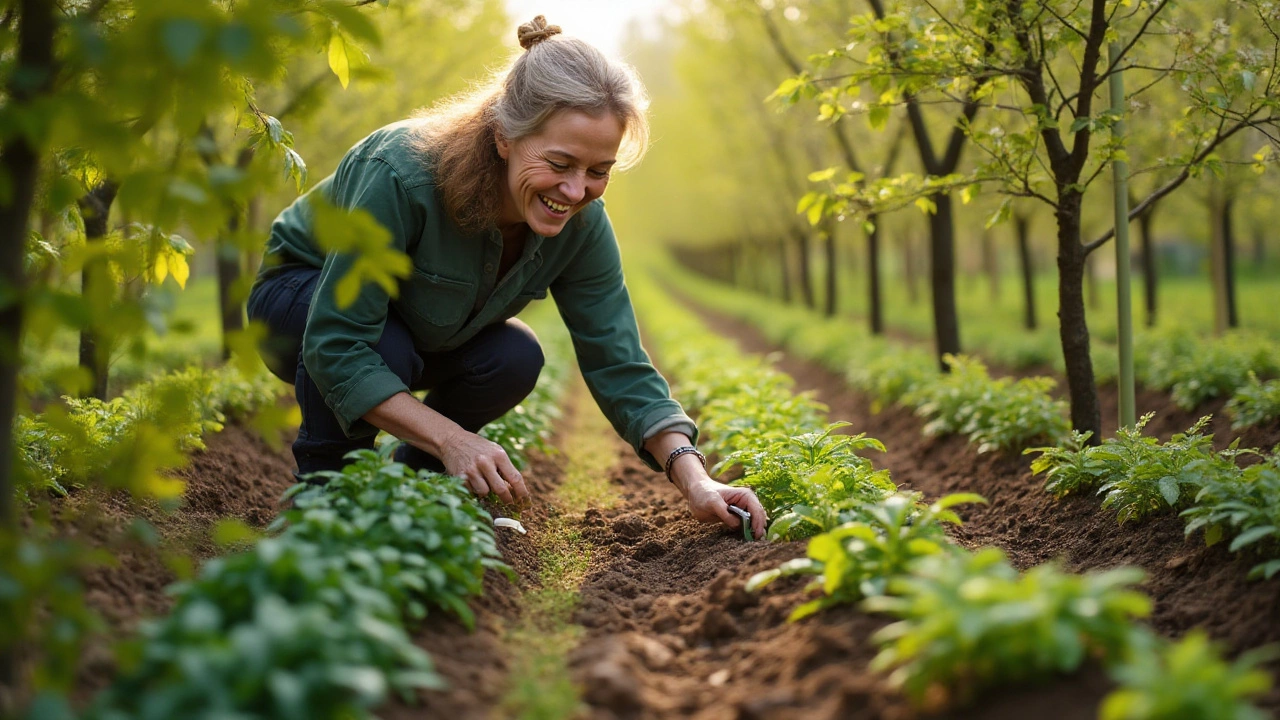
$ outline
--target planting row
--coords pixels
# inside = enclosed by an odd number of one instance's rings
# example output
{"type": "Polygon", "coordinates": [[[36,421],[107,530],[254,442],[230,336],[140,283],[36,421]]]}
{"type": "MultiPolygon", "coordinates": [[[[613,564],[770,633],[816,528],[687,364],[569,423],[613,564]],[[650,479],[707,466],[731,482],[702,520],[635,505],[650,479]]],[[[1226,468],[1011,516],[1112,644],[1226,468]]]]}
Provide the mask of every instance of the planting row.
{"type": "MultiPolygon", "coordinates": [[[[1217,453],[1203,421],[1165,444],[1141,433],[1148,419],[1093,448],[1087,444],[1089,436],[1069,432],[1062,403],[1049,398],[1050,378],[992,379],[978,360],[949,357],[952,373],[938,375],[926,353],[879,339],[842,337],[848,322],[824,319],[798,308],[772,307],[767,312],[744,293],[705,286],[695,291],[699,299],[720,310],[747,316],[773,340],[845,373],[851,384],[883,403],[900,402],[928,419],[926,434],[962,433],[978,444],[979,452],[994,448],[1017,448],[1039,438],[1054,445],[1031,450],[1041,454],[1031,468],[1047,476],[1046,490],[1058,497],[1081,491],[1097,491],[1121,523],[1159,512],[1179,511],[1188,519],[1187,535],[1203,530],[1208,545],[1227,539],[1232,552],[1248,550],[1260,557],[1250,576],[1269,578],[1280,571],[1280,460],[1255,450],[1231,448],[1217,453]],[[1260,456],[1263,461],[1243,470],[1236,461],[1246,455],[1260,456]]],[[[1209,352],[1187,339],[1167,333],[1168,341],[1147,353],[1153,365],[1145,375],[1163,378],[1179,403],[1203,401],[1207,388],[1225,387],[1230,371],[1201,382],[1191,369],[1202,363],[1197,354],[1229,364],[1227,358],[1253,358],[1247,365],[1254,368],[1271,361],[1256,347],[1225,341],[1209,352]]],[[[1238,419],[1259,422],[1280,416],[1280,380],[1261,383],[1254,374],[1229,405],[1238,419]]]]}
{"type": "Polygon", "coordinates": [[[634,283],[638,304],[666,365],[679,379],[680,397],[698,413],[710,447],[725,454],[721,465],[742,467],[741,483],[755,487],[775,521],[770,538],[809,536],[806,556],[754,577],[748,587],[753,591],[784,575],[811,575],[818,598],[795,609],[792,620],[847,602],[899,619],[874,636],[881,649],[872,664],[919,704],[935,709],[968,701],[982,688],[1077,671],[1092,661],[1107,666],[1118,686],[1100,708],[1103,718],[1263,718],[1247,701],[1269,688],[1270,678],[1255,667],[1264,658],[1250,655],[1228,665],[1202,635],[1192,634],[1177,643],[1165,642],[1136,621],[1150,612],[1150,601],[1135,589],[1142,571],[1128,568],[1076,575],[1047,564],[1020,574],[997,548],[968,552],[949,541],[944,527],[961,522],[952,507],[983,500],[972,494],[952,495],[926,506],[918,494],[899,492],[885,472],[875,470],[856,452],[880,445],[862,436],[836,436],[810,397],[788,392],[789,379],[755,359],[742,357],[730,342],[711,338],[706,328],[647,282],[634,283]]]}
{"type": "Polygon", "coordinates": [[[194,367],[168,373],[136,386],[113,400],[67,398],[38,414],[17,416],[14,441],[19,456],[24,493],[36,488],[64,497],[70,489],[98,478],[110,478],[137,495],[168,499],[180,496],[183,484],[160,474],[183,464],[187,452],[204,448],[203,435],[219,432],[227,421],[251,422],[267,438],[274,438],[282,426],[297,424],[297,412],[279,409],[277,403],[287,389],[261,367],[248,374],[236,363],[213,369],[194,367]]]}
{"type": "MultiPolygon", "coordinates": [[[[870,335],[862,325],[846,318],[828,318],[808,310],[697,277],[679,268],[663,269],[681,281],[679,286],[709,307],[755,324],[770,340],[849,377],[850,382],[884,404],[902,402],[921,409],[921,414],[940,423],[935,430],[965,432],[983,448],[1018,447],[1041,440],[1052,441],[1066,436],[1065,405],[1047,401],[1053,382],[1043,378],[1031,378],[1023,384],[989,379],[979,360],[950,358],[947,362],[965,364],[973,394],[954,392],[936,408],[933,404],[934,393],[920,384],[934,381],[936,362],[930,352],[870,335]],[[999,416],[989,421],[982,415],[1012,413],[1018,405],[1029,405],[1022,418],[1026,432],[1005,427],[999,416]]],[[[1136,377],[1144,386],[1169,392],[1179,406],[1187,410],[1210,398],[1231,397],[1227,407],[1237,429],[1280,418],[1280,379],[1262,380],[1280,375],[1280,350],[1274,341],[1259,335],[1239,332],[1219,338],[1205,338],[1180,329],[1143,332],[1135,342],[1136,377]]],[[[977,324],[967,330],[971,344],[1006,366],[1018,368],[1052,365],[1061,370],[1061,350],[1053,333],[1027,335],[977,324]]],[[[1091,350],[1097,381],[1113,380],[1118,370],[1115,348],[1096,342],[1091,350]]]]}
{"type": "MultiPolygon", "coordinates": [[[[438,609],[455,615],[468,625],[474,621],[465,599],[479,592],[486,568],[509,571],[500,559],[490,516],[475,500],[460,479],[423,471],[416,473],[390,459],[396,444],[388,441],[377,450],[360,451],[342,472],[320,473],[285,493],[291,504],[261,537],[241,537],[252,544],[239,552],[207,562],[195,579],[175,585],[172,614],[144,625],[139,637],[118,647],[119,676],[112,686],[93,701],[82,717],[110,720],[129,718],[363,718],[392,692],[412,701],[414,691],[443,685],[428,655],[410,641],[410,626],[438,609]]],[[[536,315],[543,322],[547,366],[531,399],[485,430],[488,437],[503,445],[517,465],[525,465],[527,451],[546,442],[569,358],[568,337],[544,310],[536,315]]],[[[28,717],[73,717],[64,695],[46,691],[28,707],[28,717]]]]}
{"type": "Polygon", "coordinates": [[[1115,510],[1119,522],[1136,521],[1153,514],[1177,511],[1187,520],[1186,535],[1202,531],[1208,546],[1230,538],[1230,552],[1251,550],[1261,561],[1250,571],[1250,577],[1270,578],[1280,571],[1280,446],[1267,455],[1252,449],[1238,449],[1235,444],[1223,451],[1214,451],[1213,437],[1202,432],[1208,418],[1203,418],[1184,433],[1175,434],[1167,444],[1141,434],[1151,415],[1144,416],[1135,428],[1123,428],[1097,446],[1088,446],[1088,434],[1075,433],[1063,446],[1029,449],[1041,455],[1032,463],[1033,472],[1046,474],[1046,489],[1057,497],[1092,490],[1103,497],[1103,508],[1115,510]],[[1242,469],[1237,461],[1244,455],[1257,456],[1260,461],[1242,469]]]}

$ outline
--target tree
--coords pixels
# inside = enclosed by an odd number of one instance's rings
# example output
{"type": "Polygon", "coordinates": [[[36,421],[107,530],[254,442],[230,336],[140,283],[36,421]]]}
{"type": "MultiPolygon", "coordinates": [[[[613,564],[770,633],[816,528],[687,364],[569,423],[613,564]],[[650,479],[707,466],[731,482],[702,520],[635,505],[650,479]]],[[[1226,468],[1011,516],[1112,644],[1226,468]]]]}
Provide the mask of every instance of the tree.
{"type": "MultiPolygon", "coordinates": [[[[871,184],[861,193],[832,192],[838,202],[877,211],[911,202],[926,203],[948,190],[963,187],[966,198],[988,183],[1009,196],[990,222],[1007,220],[1013,197],[1035,198],[1049,206],[1056,217],[1060,331],[1074,428],[1100,440],[1100,420],[1083,293],[1088,256],[1112,238],[1112,231],[1088,242],[1081,241],[1084,193],[1122,151],[1107,135],[1118,114],[1098,107],[1098,98],[1112,72],[1130,72],[1138,78],[1131,100],[1177,75],[1183,106],[1177,129],[1181,150],[1161,163],[1173,176],[1130,209],[1131,220],[1218,160],[1215,152],[1230,138],[1250,128],[1269,132],[1275,122],[1277,72],[1274,66],[1276,34],[1270,31],[1269,46],[1242,48],[1231,43],[1231,27],[1216,22],[1209,41],[1177,20],[1195,23],[1194,14],[1180,15],[1171,10],[1180,3],[1119,0],[1064,2],[1057,0],[979,0],[904,5],[853,20],[855,37],[893,49],[867,55],[849,82],[868,83],[881,95],[871,104],[873,111],[910,103],[927,89],[967,112],[960,127],[984,157],[969,173],[943,175],[936,164],[925,163],[927,178],[904,176],[871,184]],[[984,123],[974,123],[977,102],[992,106],[984,123]],[[1114,43],[1114,53],[1105,58],[1107,44],[1114,43]]],[[[1265,2],[1242,2],[1266,29],[1276,23],[1276,10],[1265,2]]]]}

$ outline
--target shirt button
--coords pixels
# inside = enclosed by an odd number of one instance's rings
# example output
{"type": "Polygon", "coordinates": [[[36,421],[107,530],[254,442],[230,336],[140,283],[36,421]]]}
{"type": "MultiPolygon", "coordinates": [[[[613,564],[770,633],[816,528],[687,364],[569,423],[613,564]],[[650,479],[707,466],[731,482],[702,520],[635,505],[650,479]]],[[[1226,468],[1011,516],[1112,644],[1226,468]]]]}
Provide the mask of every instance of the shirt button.
{"type": "Polygon", "coordinates": [[[484,271],[487,273],[492,273],[494,270],[494,266],[491,264],[486,264],[484,267],[484,271]]]}

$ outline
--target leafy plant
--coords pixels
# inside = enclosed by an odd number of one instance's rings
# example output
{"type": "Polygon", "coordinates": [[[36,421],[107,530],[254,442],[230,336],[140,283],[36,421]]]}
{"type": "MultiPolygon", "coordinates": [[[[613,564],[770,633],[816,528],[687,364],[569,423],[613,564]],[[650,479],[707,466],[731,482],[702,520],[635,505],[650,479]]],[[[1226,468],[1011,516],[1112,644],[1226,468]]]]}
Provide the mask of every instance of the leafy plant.
{"type": "Polygon", "coordinates": [[[1052,398],[1049,392],[1056,383],[1050,378],[1039,377],[1014,380],[1007,378],[992,379],[982,361],[966,356],[945,355],[944,359],[952,371],[905,393],[901,399],[904,404],[916,407],[917,414],[930,419],[923,431],[929,435],[961,433],[977,444],[979,452],[1018,447],[1037,440],[1056,441],[1068,431],[1064,402],[1052,398]]]}
{"type": "Polygon", "coordinates": [[[1233,417],[1232,429],[1239,430],[1280,418],[1280,380],[1271,380],[1264,383],[1259,380],[1256,374],[1251,373],[1248,382],[1236,389],[1235,393],[1224,409],[1233,417]]]}
{"type": "Polygon", "coordinates": [[[887,594],[871,598],[863,604],[868,610],[887,613],[901,619],[873,636],[882,647],[871,667],[891,671],[890,680],[918,702],[928,697],[949,696],[964,702],[985,686],[1075,671],[1089,658],[1105,660],[1119,657],[1127,648],[1134,629],[1133,620],[1150,614],[1150,600],[1132,588],[1143,578],[1140,569],[1126,568],[1077,575],[1063,572],[1052,565],[1040,565],[1020,575],[997,548],[987,548],[977,552],[936,553],[917,562],[910,575],[901,575],[890,581],[887,594]]]}
{"type": "MultiPolygon", "coordinates": [[[[1266,460],[1239,471],[1205,477],[1191,507],[1180,514],[1187,519],[1186,532],[1188,536],[1199,530],[1204,530],[1206,544],[1213,545],[1229,535],[1232,539],[1228,550],[1234,552],[1248,548],[1265,557],[1274,557],[1280,548],[1280,446],[1266,460]]],[[[1280,570],[1280,559],[1271,559],[1253,566],[1248,576],[1270,579],[1280,570]]]]}
{"type": "Polygon", "coordinates": [[[388,460],[396,445],[389,442],[380,451],[362,450],[350,454],[355,459],[340,472],[317,473],[326,480],[324,485],[297,484],[284,497],[293,499],[293,507],[278,518],[270,529],[285,528],[281,538],[314,544],[323,552],[348,559],[349,572],[364,585],[385,593],[414,620],[426,616],[428,604],[449,609],[471,627],[475,619],[464,598],[479,593],[485,568],[510,569],[500,561],[490,515],[475,502],[461,479],[427,472],[414,473],[407,466],[388,460]]]}
{"type": "Polygon", "coordinates": [[[879,502],[861,507],[856,513],[863,519],[845,524],[809,540],[805,558],[790,561],[779,567],[753,576],[746,586],[748,591],[754,591],[781,577],[793,575],[816,575],[810,590],[822,589],[823,596],[799,606],[791,614],[789,620],[796,621],[825,608],[884,594],[892,579],[910,572],[913,561],[923,557],[956,550],[946,538],[944,524],[960,524],[960,519],[950,508],[963,503],[986,502],[975,494],[952,494],[926,507],[920,503],[918,494],[897,493],[879,502]]]}
{"type": "Polygon", "coordinates": [[[1185,432],[1174,435],[1168,443],[1161,444],[1156,438],[1143,435],[1142,431],[1153,416],[1149,414],[1140,419],[1135,428],[1123,428],[1099,446],[1086,446],[1088,435],[1076,434],[1061,448],[1034,448],[1025,452],[1039,452],[1041,456],[1031,463],[1033,472],[1047,474],[1046,490],[1060,498],[1073,492],[1097,487],[1097,492],[1104,497],[1103,507],[1116,510],[1119,522],[1139,520],[1153,513],[1175,509],[1189,502],[1208,479],[1227,476],[1239,472],[1234,460],[1238,455],[1253,451],[1236,449],[1235,445],[1221,453],[1213,450],[1213,436],[1201,433],[1210,418],[1204,417],[1185,432]]]}
{"type": "Polygon", "coordinates": [[[886,471],[878,471],[859,453],[869,449],[884,451],[883,443],[862,434],[853,436],[833,434],[849,423],[830,423],[824,430],[792,436],[775,433],[759,438],[755,444],[727,454],[715,469],[716,473],[734,467],[743,468],[743,477],[735,483],[751,487],[773,520],[769,533],[771,539],[795,539],[828,530],[853,518],[850,514],[865,504],[881,501],[896,490],[886,471]]]}
{"type": "Polygon", "coordinates": [[[1206,340],[1183,328],[1143,337],[1135,350],[1145,360],[1137,365],[1140,371],[1139,380],[1150,387],[1169,390],[1176,404],[1186,410],[1191,410],[1207,399],[1232,394],[1249,383],[1250,376],[1280,374],[1280,363],[1273,344],[1265,339],[1241,333],[1231,333],[1222,338],[1206,340]]]}
{"type": "Polygon", "coordinates": [[[1271,686],[1270,675],[1258,666],[1275,657],[1274,647],[1247,652],[1230,664],[1223,659],[1201,630],[1193,630],[1180,640],[1166,644],[1153,637],[1111,671],[1120,687],[1105,698],[1099,713],[1100,720],[1261,720],[1271,716],[1250,703],[1248,699],[1262,696],[1271,686]]]}

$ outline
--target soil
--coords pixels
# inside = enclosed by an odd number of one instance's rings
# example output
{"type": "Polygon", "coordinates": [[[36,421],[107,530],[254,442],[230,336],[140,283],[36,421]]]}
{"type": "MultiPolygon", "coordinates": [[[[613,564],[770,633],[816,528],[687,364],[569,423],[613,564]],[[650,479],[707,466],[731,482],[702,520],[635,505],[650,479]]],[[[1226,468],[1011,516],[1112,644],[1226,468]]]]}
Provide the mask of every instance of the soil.
{"type": "MultiPolygon", "coordinates": [[[[1043,490],[1043,479],[1030,474],[1030,457],[1006,453],[979,454],[960,436],[929,438],[922,433],[923,422],[908,409],[895,407],[873,414],[870,402],[825,368],[781,352],[776,365],[796,380],[796,390],[811,390],[830,407],[830,418],[852,422],[847,432],[864,432],[883,441],[889,452],[872,458],[878,466],[888,468],[896,483],[934,497],[954,492],[976,492],[988,499],[989,505],[966,506],[961,512],[967,522],[955,532],[956,539],[968,548],[993,545],[1003,549],[1021,569],[1053,560],[1072,572],[1128,565],[1141,567],[1148,575],[1143,588],[1155,603],[1150,625],[1163,634],[1175,638],[1194,628],[1202,628],[1233,653],[1280,641],[1280,578],[1265,582],[1246,580],[1252,559],[1227,552],[1224,544],[1206,548],[1201,537],[1184,538],[1184,522],[1176,516],[1163,516],[1121,526],[1094,496],[1072,497],[1057,502],[1043,490]]],[[[1185,430],[1201,416],[1211,414],[1216,447],[1224,448],[1239,437],[1241,446],[1268,449],[1280,443],[1280,420],[1235,433],[1221,410],[1225,400],[1210,401],[1190,412],[1179,410],[1165,393],[1140,389],[1137,399],[1138,413],[1157,412],[1147,430],[1163,439],[1185,430]]],[[[757,330],[730,317],[698,310],[715,331],[737,340],[745,352],[778,353],[757,330]]],[[[1100,389],[1105,433],[1115,432],[1117,400],[1114,389],[1100,389]]],[[[1280,692],[1272,691],[1264,705],[1273,712],[1280,708],[1280,692]]]]}
{"type": "Polygon", "coordinates": [[[294,482],[294,466],[286,438],[273,447],[252,430],[230,424],[221,433],[205,436],[206,449],[192,454],[188,465],[173,474],[187,483],[183,500],[176,509],[165,509],[152,502],[140,503],[123,492],[83,489],[51,504],[56,531],[64,537],[110,551],[116,562],[88,568],[83,576],[87,604],[100,615],[106,628],[105,638],[86,649],[77,682],[76,697],[83,699],[107,685],[114,674],[114,662],[107,648],[110,639],[131,636],[142,619],[165,614],[172,604],[166,588],[201,562],[222,552],[209,533],[217,521],[234,517],[257,529],[265,527],[278,513],[278,499],[294,482]]]}
{"type": "MultiPolygon", "coordinates": [[[[804,554],[804,543],[745,543],[738,532],[693,521],[679,496],[660,474],[648,470],[619,439],[610,480],[624,496],[615,509],[587,511],[577,528],[593,547],[591,565],[573,621],[586,630],[570,659],[573,676],[584,691],[585,717],[735,719],[911,718],[918,712],[867,665],[877,651],[870,637],[888,621],[845,606],[790,624],[786,615],[809,596],[801,579],[780,580],[756,595],[741,590],[750,575],[804,554]]],[[[932,497],[959,490],[983,493],[991,505],[971,507],[955,538],[965,546],[999,545],[1020,568],[1055,559],[1072,571],[1135,564],[1149,573],[1145,588],[1154,601],[1153,627],[1171,637],[1201,626],[1235,652],[1280,639],[1280,581],[1246,582],[1250,561],[1184,538],[1176,516],[1122,527],[1089,496],[1055,503],[1029,471],[1027,457],[977,453],[960,438],[925,438],[918,418],[898,407],[877,414],[835,374],[781,353],[778,366],[832,407],[830,414],[884,441],[890,452],[875,459],[900,483],[932,497]]],[[[514,649],[503,640],[521,614],[521,592],[537,586],[537,537],[556,510],[540,502],[520,514],[529,536],[500,531],[499,544],[518,580],[490,572],[483,596],[472,601],[477,620],[474,632],[442,614],[431,616],[415,632],[416,642],[429,651],[451,689],[421,694],[416,703],[391,702],[378,711],[385,720],[438,717],[460,720],[506,717],[502,704],[514,649]]],[[[272,450],[246,431],[230,428],[196,456],[184,475],[189,484],[187,506],[171,516],[154,515],[160,536],[191,549],[197,561],[219,551],[206,537],[212,522],[231,515],[261,527],[277,513],[275,498],[292,483],[287,450],[272,450]]],[[[162,590],[174,577],[159,549],[135,542],[118,567],[89,575],[90,599],[120,633],[169,607],[162,590]]],[[[1033,717],[1092,718],[1111,684],[1102,671],[1091,667],[1073,676],[981,696],[966,710],[953,710],[939,717],[996,719],[1033,717]]],[[[104,545],[121,544],[120,518],[132,511],[127,498],[105,498],[101,528],[80,515],[66,526],[104,545]]],[[[1172,409],[1166,395],[1143,392],[1138,410],[1160,410],[1150,429],[1164,436],[1188,427],[1201,413],[1220,409],[1220,401],[1186,414],[1172,409]]],[[[560,447],[564,455],[534,455],[525,476],[536,496],[547,497],[559,482],[572,447],[560,447]]],[[[752,353],[777,351],[748,326],[708,314],[715,330],[735,338],[752,353]]],[[[1266,447],[1280,442],[1280,423],[1246,432],[1243,444],[1266,447]]],[[[101,687],[112,671],[104,658],[88,658],[85,688],[101,687]]],[[[1280,693],[1267,697],[1268,710],[1280,709],[1280,693]]],[[[1115,398],[1104,393],[1104,412],[1113,414],[1115,398]]],[[[1215,419],[1220,444],[1229,442],[1227,430],[1215,419]]]]}

